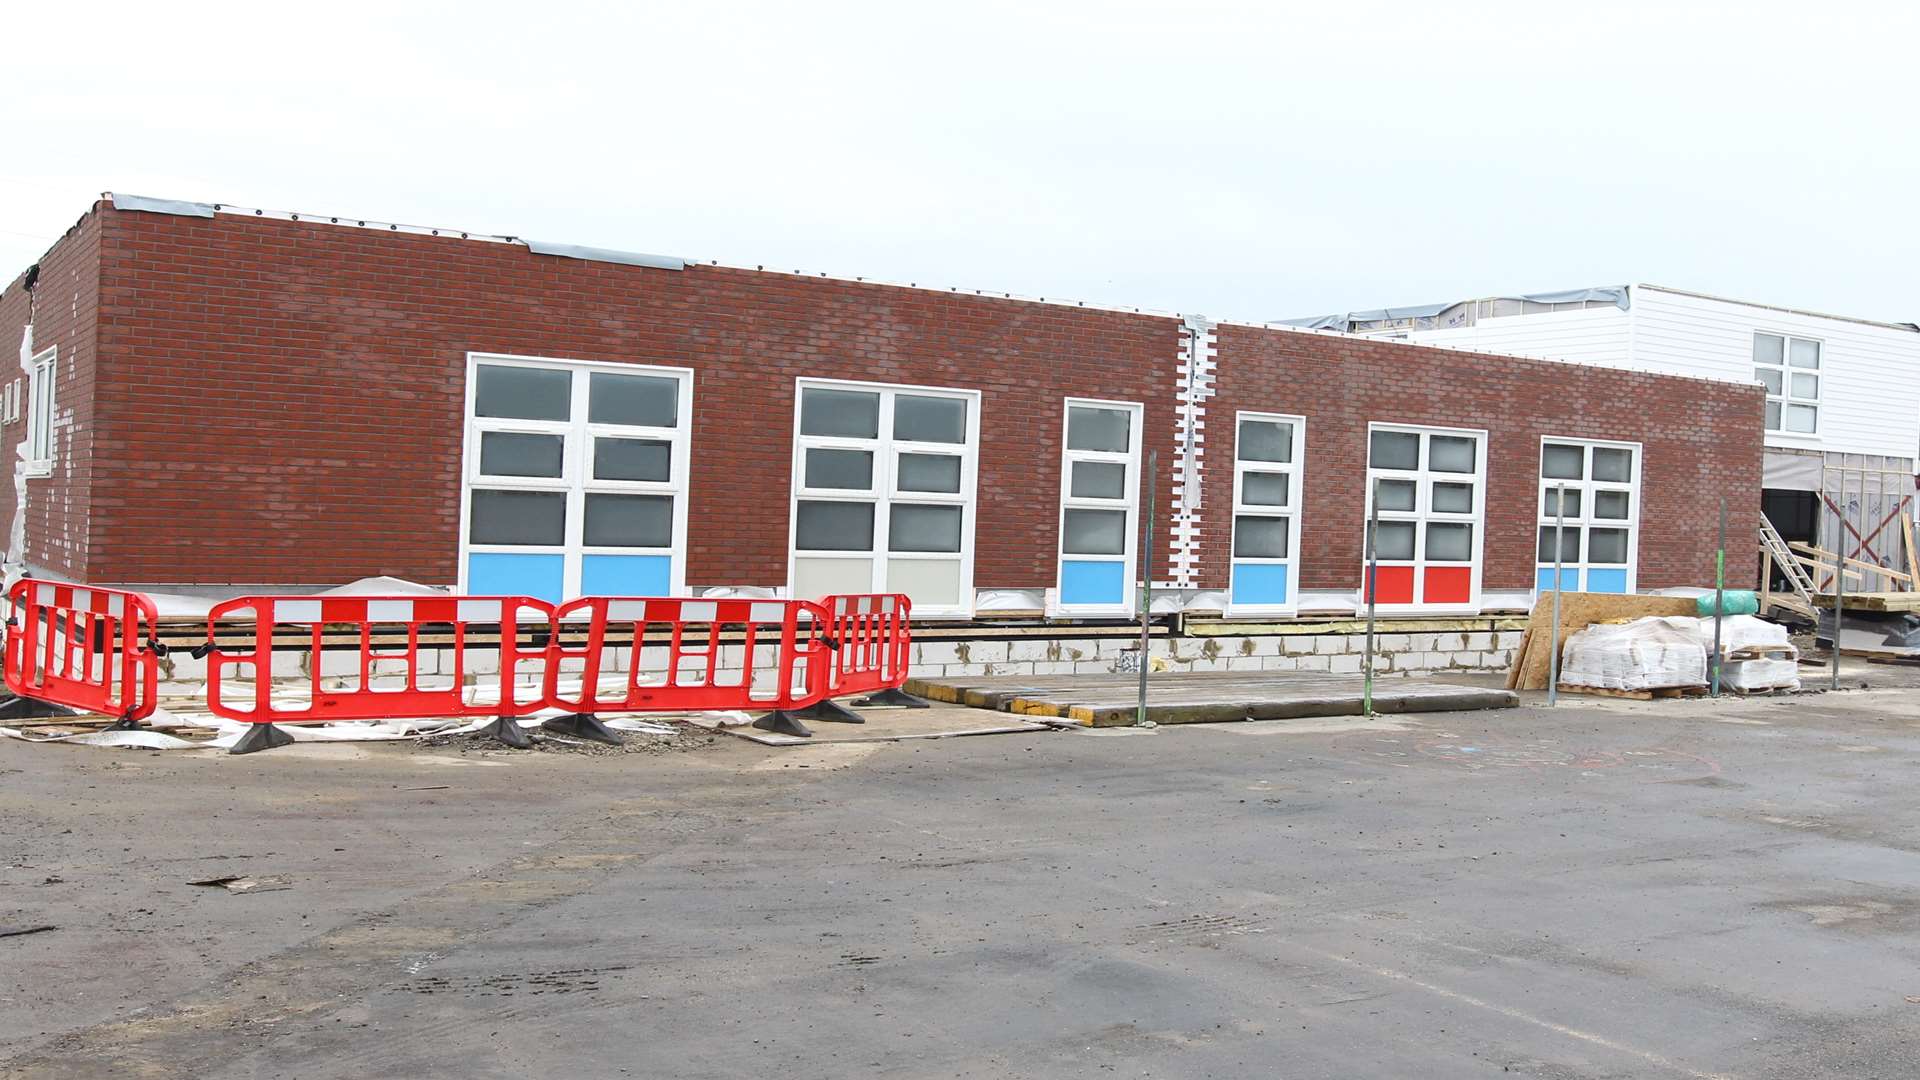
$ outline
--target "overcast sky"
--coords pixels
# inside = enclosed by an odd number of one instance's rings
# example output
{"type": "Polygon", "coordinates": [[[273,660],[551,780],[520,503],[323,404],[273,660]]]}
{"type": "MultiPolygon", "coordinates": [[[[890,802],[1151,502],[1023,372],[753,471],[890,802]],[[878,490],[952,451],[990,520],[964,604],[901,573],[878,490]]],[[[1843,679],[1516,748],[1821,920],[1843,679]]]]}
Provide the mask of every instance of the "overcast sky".
{"type": "Polygon", "coordinates": [[[105,190],[505,233],[638,251],[1252,319],[1641,280],[1791,306],[1900,321],[1920,320],[1920,16],[1912,3],[1319,3],[619,4],[548,3],[245,5],[23,5],[8,9],[0,75],[7,137],[0,161],[0,279],[24,269],[105,190]]]}

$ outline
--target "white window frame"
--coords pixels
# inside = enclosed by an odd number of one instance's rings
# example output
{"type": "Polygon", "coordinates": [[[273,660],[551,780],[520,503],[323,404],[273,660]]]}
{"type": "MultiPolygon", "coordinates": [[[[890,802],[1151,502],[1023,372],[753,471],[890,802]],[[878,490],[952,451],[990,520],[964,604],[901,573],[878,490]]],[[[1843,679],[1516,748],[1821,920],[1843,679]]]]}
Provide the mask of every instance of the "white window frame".
{"type": "Polygon", "coordinates": [[[1539,572],[1553,570],[1554,562],[1540,560],[1540,528],[1552,529],[1557,521],[1549,501],[1550,492],[1563,484],[1568,493],[1579,493],[1581,513],[1563,519],[1567,532],[1580,532],[1580,561],[1560,563],[1562,571],[1576,570],[1575,590],[1586,590],[1589,570],[1622,570],[1622,564],[1592,562],[1589,529],[1626,529],[1627,535],[1625,594],[1637,591],[1638,524],[1641,502],[1641,476],[1643,448],[1640,442],[1596,440],[1542,435],[1536,473],[1539,484],[1537,502],[1539,516],[1534,541],[1536,568],[1533,584],[1534,596],[1539,596],[1539,572]],[[1582,479],[1575,481],[1545,476],[1546,450],[1549,444],[1583,448],[1582,479]],[[1631,453],[1630,479],[1626,482],[1594,480],[1593,463],[1595,449],[1621,449],[1631,453]],[[1596,518],[1593,513],[1596,493],[1606,491],[1626,492],[1629,500],[1627,519],[1596,518]]]}
{"type": "Polygon", "coordinates": [[[1306,473],[1307,421],[1303,416],[1253,411],[1238,411],[1235,416],[1235,452],[1233,494],[1233,519],[1229,539],[1228,615],[1293,615],[1298,611],[1300,594],[1300,550],[1306,473]],[[1233,602],[1233,575],[1242,561],[1252,565],[1286,565],[1289,569],[1287,587],[1288,601],[1284,604],[1237,604],[1233,602]],[[1288,555],[1284,558],[1242,558],[1233,554],[1239,520],[1242,516],[1288,518],[1288,555]],[[1240,455],[1242,425],[1250,421],[1288,424],[1292,426],[1293,440],[1289,463],[1244,460],[1240,455]],[[1243,499],[1244,478],[1248,473],[1289,475],[1288,506],[1247,505],[1243,499]]]}
{"type": "Polygon", "coordinates": [[[1131,616],[1136,612],[1138,588],[1139,495],[1145,406],[1141,402],[1071,397],[1062,401],[1060,416],[1060,442],[1062,449],[1059,487],[1060,505],[1057,521],[1056,569],[1055,586],[1050,595],[1050,614],[1077,617],[1131,616]],[[1066,561],[1115,561],[1116,557],[1066,553],[1065,546],[1066,516],[1069,509],[1120,510],[1125,513],[1124,551],[1117,559],[1122,562],[1123,598],[1114,604],[1069,604],[1060,599],[1066,561]],[[1129,415],[1128,449],[1125,453],[1068,449],[1067,427],[1074,406],[1126,411],[1129,415]],[[1122,464],[1124,468],[1123,497],[1117,500],[1072,496],[1071,477],[1075,461],[1122,464]]]}
{"type": "Polygon", "coordinates": [[[1825,340],[1779,330],[1757,329],[1752,334],[1753,367],[1756,381],[1764,384],[1763,373],[1779,373],[1782,388],[1778,394],[1768,389],[1766,397],[1768,406],[1779,408],[1780,424],[1764,426],[1766,433],[1790,438],[1813,439],[1819,436],[1822,394],[1826,373],[1825,365],[1825,340]],[[1778,365],[1760,362],[1757,342],[1763,336],[1781,339],[1781,360],[1778,365]],[[1786,426],[1789,412],[1796,407],[1811,408],[1814,412],[1813,431],[1794,431],[1786,426]],[[1815,367],[1807,368],[1794,366],[1791,360],[1794,342],[1812,344],[1816,350],[1815,367]],[[1809,396],[1796,393],[1794,384],[1795,374],[1811,376],[1815,381],[1815,392],[1809,396]]]}
{"type": "Polygon", "coordinates": [[[469,555],[476,553],[563,555],[563,599],[580,597],[585,555],[664,555],[670,558],[670,594],[685,595],[691,433],[693,413],[693,372],[691,368],[474,352],[467,353],[461,481],[458,591],[469,591],[469,555]],[[471,541],[471,496],[474,489],[563,492],[566,497],[566,526],[561,546],[476,544],[471,541]],[[482,365],[566,370],[572,373],[568,422],[475,416],[478,370],[482,365]],[[660,494],[673,497],[671,548],[587,546],[584,542],[586,496],[590,493],[660,494]],[[591,374],[595,372],[674,378],[679,385],[675,428],[589,423],[591,374]],[[563,440],[561,477],[482,476],[480,451],[481,435],[487,432],[561,435],[563,440]],[[670,442],[672,457],[668,481],[613,481],[592,479],[592,457],[596,435],[670,442]]]}
{"type": "Polygon", "coordinates": [[[1367,572],[1366,543],[1377,480],[1409,480],[1415,482],[1415,508],[1410,511],[1381,511],[1380,522],[1409,521],[1416,523],[1414,559],[1381,560],[1383,565],[1412,565],[1415,601],[1411,603],[1378,603],[1375,608],[1382,613],[1474,613],[1481,608],[1484,576],[1485,512],[1489,468],[1487,430],[1376,422],[1368,424],[1364,449],[1366,486],[1362,509],[1359,607],[1365,609],[1367,572]],[[1421,470],[1375,469],[1371,457],[1372,434],[1382,431],[1421,435],[1421,470]],[[1467,565],[1456,561],[1444,561],[1430,564],[1426,557],[1426,526],[1430,523],[1464,523],[1473,525],[1471,560],[1467,565]],[[1433,436],[1470,438],[1476,443],[1475,473],[1435,473],[1426,467],[1430,462],[1430,445],[1433,436]],[[1470,567],[1470,593],[1466,601],[1430,603],[1425,600],[1426,572],[1430,565],[1444,567],[1470,567]],[[1473,484],[1473,508],[1469,515],[1431,510],[1432,484],[1469,482],[1473,484]]]}
{"type": "Polygon", "coordinates": [[[802,377],[795,380],[792,414],[791,471],[787,545],[786,596],[796,597],[796,564],[799,559],[871,560],[870,593],[889,593],[887,574],[889,561],[954,561],[954,552],[889,552],[890,511],[894,504],[960,506],[959,602],[949,605],[914,602],[913,618],[970,618],[974,612],[974,564],[981,398],[980,391],[944,387],[802,377]],[[867,503],[874,506],[872,551],[797,550],[798,505],[804,500],[867,503]],[[874,393],[880,396],[877,435],[872,439],[802,434],[802,397],[808,388],[874,393]],[[893,432],[895,401],[902,395],[956,399],[967,403],[964,444],[894,439],[893,432]],[[863,450],[874,454],[870,489],[810,488],[805,485],[806,452],[809,448],[863,450]],[[901,491],[898,487],[898,462],[902,453],[960,457],[960,491],[956,493],[901,491]]]}
{"type": "Polygon", "coordinates": [[[32,356],[28,392],[25,467],[25,475],[31,477],[51,476],[56,450],[52,429],[57,391],[57,347],[50,347],[32,356]]]}

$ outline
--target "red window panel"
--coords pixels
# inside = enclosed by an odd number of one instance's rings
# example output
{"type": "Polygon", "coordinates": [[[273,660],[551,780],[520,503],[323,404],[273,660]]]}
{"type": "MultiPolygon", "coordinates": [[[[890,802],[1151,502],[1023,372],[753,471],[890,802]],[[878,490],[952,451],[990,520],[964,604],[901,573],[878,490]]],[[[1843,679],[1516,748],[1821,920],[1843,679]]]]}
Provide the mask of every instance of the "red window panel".
{"type": "Polygon", "coordinates": [[[1465,566],[1428,567],[1425,572],[1424,602],[1429,603],[1468,603],[1471,599],[1472,568],[1465,566]]]}
{"type": "MultiPolygon", "coordinates": [[[[1377,602],[1383,604],[1410,604],[1414,602],[1414,568],[1410,566],[1389,566],[1383,565],[1376,568],[1377,602]]],[[[1363,566],[1363,601],[1365,598],[1365,578],[1367,571],[1363,566]]]]}

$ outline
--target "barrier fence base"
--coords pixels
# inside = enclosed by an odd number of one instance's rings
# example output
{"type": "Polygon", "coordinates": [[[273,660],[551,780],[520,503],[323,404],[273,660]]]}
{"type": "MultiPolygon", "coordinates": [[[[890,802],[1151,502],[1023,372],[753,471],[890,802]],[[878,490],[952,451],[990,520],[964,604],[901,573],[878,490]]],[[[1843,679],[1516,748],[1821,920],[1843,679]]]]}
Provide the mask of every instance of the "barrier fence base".
{"type": "Polygon", "coordinates": [[[508,717],[499,717],[475,733],[484,737],[489,737],[507,746],[519,749],[529,749],[533,746],[531,738],[515,719],[508,717]]]}
{"type": "Polygon", "coordinates": [[[797,715],[814,721],[836,723],[862,724],[866,722],[863,717],[829,698],[797,710],[797,715]]]}
{"type": "Polygon", "coordinates": [[[295,741],[291,735],[271,723],[249,724],[247,731],[229,750],[230,755],[245,754],[287,745],[295,741]]]}
{"type": "Polygon", "coordinates": [[[608,727],[592,713],[574,713],[569,715],[548,720],[541,724],[542,730],[562,735],[613,745],[623,745],[624,738],[608,727]]]}
{"type": "Polygon", "coordinates": [[[898,688],[888,688],[856,700],[854,704],[861,707],[899,707],[911,709],[931,708],[931,704],[926,700],[908,693],[898,688]]]}
{"type": "Polygon", "coordinates": [[[810,738],[813,734],[792,710],[774,710],[755,720],[751,726],[757,729],[795,737],[810,738]]]}

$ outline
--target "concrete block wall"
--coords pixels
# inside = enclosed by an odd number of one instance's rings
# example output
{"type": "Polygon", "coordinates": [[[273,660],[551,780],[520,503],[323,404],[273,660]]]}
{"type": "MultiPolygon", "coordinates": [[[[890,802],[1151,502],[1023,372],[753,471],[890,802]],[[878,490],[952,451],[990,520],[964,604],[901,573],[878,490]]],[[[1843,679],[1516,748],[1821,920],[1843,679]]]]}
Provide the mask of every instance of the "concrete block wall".
{"type": "MultiPolygon", "coordinates": [[[[1035,641],[926,641],[913,646],[912,673],[917,676],[1096,675],[1139,671],[1139,641],[1105,637],[1035,641]]],[[[1315,671],[1335,673],[1360,673],[1365,651],[1365,635],[1346,633],[1155,638],[1149,648],[1154,671],[1315,671]]],[[[1468,631],[1464,632],[1377,634],[1375,640],[1376,672],[1406,675],[1505,671],[1523,635],[1517,631],[1468,631]]]]}

